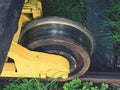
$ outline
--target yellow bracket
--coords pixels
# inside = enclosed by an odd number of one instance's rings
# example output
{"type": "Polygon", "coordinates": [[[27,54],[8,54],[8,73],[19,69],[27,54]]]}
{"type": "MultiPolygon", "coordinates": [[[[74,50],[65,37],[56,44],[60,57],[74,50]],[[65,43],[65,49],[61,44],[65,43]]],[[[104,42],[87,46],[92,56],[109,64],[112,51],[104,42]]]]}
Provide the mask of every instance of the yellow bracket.
{"type": "Polygon", "coordinates": [[[47,54],[47,53],[31,51],[14,42],[12,42],[12,44],[8,54],[8,57],[12,57],[10,58],[14,59],[14,63],[12,63],[6,62],[3,68],[3,70],[1,76],[12,77],[34,77],[47,78],[45,77],[57,78],[62,77],[63,79],[67,78],[70,71],[68,70],[70,70],[69,63],[67,59],[61,56],[52,54],[47,54]]]}
{"type": "Polygon", "coordinates": [[[26,0],[26,4],[25,2],[22,12],[23,13],[32,14],[33,16],[33,18],[39,18],[37,17],[42,16],[42,6],[40,0],[26,0]]]}
{"type": "Polygon", "coordinates": [[[27,22],[31,21],[31,20],[42,16],[42,9],[41,2],[37,0],[26,0],[25,4],[23,8],[21,16],[19,20],[18,29],[13,39],[10,49],[8,53],[8,57],[7,56],[6,61],[3,68],[2,72],[0,76],[3,77],[27,77],[44,78],[48,77],[53,78],[58,78],[60,77],[64,79],[65,78],[67,78],[70,71],[69,63],[67,59],[61,56],[52,54],[47,54],[47,53],[31,51],[22,46],[17,43],[18,41],[21,30],[21,27],[27,22]],[[14,62],[8,62],[8,58],[11,58],[12,58],[14,62]],[[32,14],[33,16],[33,18],[30,17],[25,14],[32,14]]]}

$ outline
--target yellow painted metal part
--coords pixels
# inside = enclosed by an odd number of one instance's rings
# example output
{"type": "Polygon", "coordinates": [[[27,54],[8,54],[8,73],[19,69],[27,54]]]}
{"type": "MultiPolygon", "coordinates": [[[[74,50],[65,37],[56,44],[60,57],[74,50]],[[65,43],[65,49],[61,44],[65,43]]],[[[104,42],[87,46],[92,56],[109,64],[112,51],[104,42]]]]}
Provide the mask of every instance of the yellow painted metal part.
{"type": "Polygon", "coordinates": [[[10,58],[14,59],[14,63],[12,63],[6,62],[3,68],[3,70],[1,76],[12,77],[34,77],[47,78],[45,77],[58,78],[58,77],[67,78],[68,76],[69,71],[70,73],[69,68],[69,64],[68,60],[65,60],[67,59],[63,57],[58,55],[44,53],[42,52],[37,52],[31,51],[25,48],[18,44],[13,41],[10,49],[8,53],[8,57],[12,57],[10,58]]]}
{"type": "Polygon", "coordinates": [[[25,0],[25,3],[23,8],[22,11],[19,21],[18,25],[18,29],[15,35],[13,40],[16,42],[18,42],[19,36],[21,31],[21,27],[26,23],[32,21],[32,20],[37,18],[42,17],[42,5],[40,1],[36,0],[25,0]],[[28,15],[32,15],[32,18],[28,16],[28,15]]]}
{"type": "Polygon", "coordinates": [[[42,6],[40,1],[38,0],[26,0],[26,4],[25,2],[22,12],[23,13],[32,14],[33,16],[33,18],[39,18],[37,17],[42,16],[42,6]]]}
{"type": "Polygon", "coordinates": [[[47,54],[47,53],[31,51],[22,46],[17,43],[18,41],[21,30],[21,28],[25,23],[30,21],[34,19],[42,16],[42,9],[41,2],[37,0],[26,0],[26,2],[23,8],[21,16],[19,20],[18,29],[13,39],[10,49],[8,53],[8,57],[7,56],[6,61],[5,63],[2,72],[0,76],[3,77],[27,77],[44,78],[48,77],[53,78],[58,78],[60,77],[64,79],[68,77],[68,75],[70,72],[70,67],[69,63],[67,59],[61,56],[52,54],[47,54]],[[32,19],[26,15],[27,14],[25,13],[34,15],[32,19]],[[8,58],[11,58],[12,58],[14,62],[8,62],[8,58]]]}

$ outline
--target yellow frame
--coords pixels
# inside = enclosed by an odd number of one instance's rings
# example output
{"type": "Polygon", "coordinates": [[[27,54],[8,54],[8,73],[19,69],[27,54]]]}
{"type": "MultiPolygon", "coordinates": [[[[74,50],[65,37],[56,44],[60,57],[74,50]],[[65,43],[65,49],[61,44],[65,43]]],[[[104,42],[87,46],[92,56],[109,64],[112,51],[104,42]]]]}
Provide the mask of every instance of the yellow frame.
{"type": "Polygon", "coordinates": [[[42,6],[40,1],[34,0],[37,2],[33,2],[33,0],[29,0],[29,2],[24,5],[21,16],[19,20],[18,30],[17,31],[13,39],[10,49],[8,53],[8,56],[4,65],[2,72],[0,76],[3,77],[26,77],[47,78],[45,77],[55,78],[62,77],[63,79],[67,78],[70,71],[69,63],[67,59],[61,56],[52,54],[47,54],[47,53],[31,51],[22,46],[17,43],[18,41],[21,30],[22,25],[27,22],[32,20],[24,14],[27,13],[32,13],[33,17],[33,18],[37,18],[42,16],[42,6]],[[8,57],[13,59],[15,61],[13,62],[8,62],[8,57]],[[27,7],[29,8],[26,8],[27,7]]]}

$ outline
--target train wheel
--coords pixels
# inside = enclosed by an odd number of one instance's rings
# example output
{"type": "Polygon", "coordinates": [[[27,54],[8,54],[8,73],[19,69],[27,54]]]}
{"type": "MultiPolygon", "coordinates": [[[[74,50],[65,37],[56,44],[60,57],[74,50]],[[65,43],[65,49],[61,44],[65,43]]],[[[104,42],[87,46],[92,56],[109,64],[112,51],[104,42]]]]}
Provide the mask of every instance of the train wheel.
{"type": "Polygon", "coordinates": [[[48,17],[50,18],[46,18],[34,20],[23,27],[19,42],[20,44],[29,49],[35,51],[49,53],[60,55],[66,57],[70,64],[70,72],[69,77],[65,80],[70,80],[83,75],[88,69],[90,65],[90,57],[89,55],[93,52],[94,46],[94,40],[90,32],[85,28],[79,24],[75,22],[64,18],[56,17],[48,17]]]}

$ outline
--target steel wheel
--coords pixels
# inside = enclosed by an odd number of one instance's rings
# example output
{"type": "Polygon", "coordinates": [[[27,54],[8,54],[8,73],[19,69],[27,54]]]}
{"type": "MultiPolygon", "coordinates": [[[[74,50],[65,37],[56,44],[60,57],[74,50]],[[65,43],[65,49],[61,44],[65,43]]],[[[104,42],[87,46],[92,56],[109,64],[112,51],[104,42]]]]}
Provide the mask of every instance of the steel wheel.
{"type": "Polygon", "coordinates": [[[20,44],[29,49],[35,51],[50,53],[57,54],[66,57],[70,63],[70,68],[71,72],[70,72],[68,80],[78,77],[84,74],[88,69],[90,65],[90,59],[89,55],[92,53],[94,46],[94,40],[90,33],[83,27],[79,24],[70,20],[58,17],[49,17],[51,18],[46,18],[35,20],[26,25],[23,29],[19,40],[20,44]]]}

